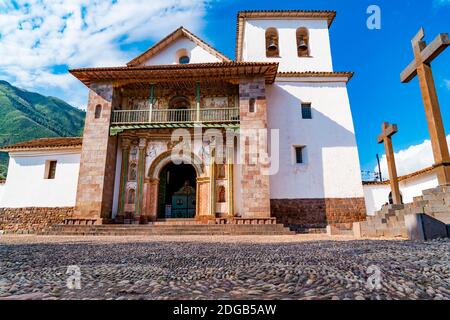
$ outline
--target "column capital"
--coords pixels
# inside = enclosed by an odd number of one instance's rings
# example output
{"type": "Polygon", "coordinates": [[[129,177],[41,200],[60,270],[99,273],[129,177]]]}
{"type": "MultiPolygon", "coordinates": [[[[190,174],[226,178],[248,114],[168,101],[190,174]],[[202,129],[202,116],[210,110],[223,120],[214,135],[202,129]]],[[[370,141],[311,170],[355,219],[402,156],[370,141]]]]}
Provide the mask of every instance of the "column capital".
{"type": "Polygon", "coordinates": [[[159,184],[159,180],[160,181],[158,178],[149,178],[149,183],[153,185],[155,185],[159,184]]]}
{"type": "Polygon", "coordinates": [[[139,138],[139,144],[138,146],[140,150],[145,149],[147,145],[147,139],[145,138],[139,138]]]}
{"type": "Polygon", "coordinates": [[[131,139],[127,138],[121,138],[121,147],[123,150],[131,148],[130,147],[131,143],[131,139]]]}

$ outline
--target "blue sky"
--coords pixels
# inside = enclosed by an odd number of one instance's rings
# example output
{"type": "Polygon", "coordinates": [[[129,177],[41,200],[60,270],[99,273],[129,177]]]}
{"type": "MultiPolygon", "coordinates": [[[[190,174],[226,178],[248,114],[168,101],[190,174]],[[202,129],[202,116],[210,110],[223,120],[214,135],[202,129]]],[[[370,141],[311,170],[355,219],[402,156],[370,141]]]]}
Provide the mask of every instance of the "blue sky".
{"type": "MultiPolygon", "coordinates": [[[[375,167],[375,153],[384,154],[383,146],[375,142],[383,121],[397,123],[400,131],[394,138],[394,147],[399,153],[397,159],[400,173],[414,171],[429,164],[431,155],[426,141],[428,134],[424,111],[417,79],[407,84],[400,84],[399,74],[413,58],[410,40],[422,25],[425,29],[427,41],[431,41],[438,33],[450,32],[450,0],[422,0],[400,1],[376,0],[348,0],[248,1],[154,0],[150,2],[142,0],[114,1],[61,0],[57,1],[27,0],[21,1],[0,0],[0,78],[22,87],[62,98],[78,107],[83,107],[87,100],[87,90],[66,72],[68,68],[111,65],[122,65],[155,42],[182,24],[231,58],[235,56],[236,13],[240,10],[289,9],[328,9],[337,11],[337,16],[330,30],[334,69],[338,71],[355,71],[355,76],[349,84],[349,91],[362,169],[371,170],[375,167]],[[369,30],[366,26],[366,8],[373,3],[381,8],[382,30],[369,30]]],[[[450,133],[450,48],[432,64],[446,132],[450,133]]]]}

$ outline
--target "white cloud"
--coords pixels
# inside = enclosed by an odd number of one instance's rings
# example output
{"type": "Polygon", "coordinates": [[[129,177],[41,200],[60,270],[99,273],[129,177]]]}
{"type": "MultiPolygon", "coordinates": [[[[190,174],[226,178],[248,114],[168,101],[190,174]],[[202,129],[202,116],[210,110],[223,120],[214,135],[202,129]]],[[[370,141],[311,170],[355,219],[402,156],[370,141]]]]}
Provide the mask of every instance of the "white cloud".
{"type": "MultiPolygon", "coordinates": [[[[434,162],[431,144],[430,140],[425,140],[423,143],[416,145],[411,146],[406,149],[399,151],[395,153],[395,159],[397,170],[397,174],[400,176],[408,174],[425,168],[431,166],[434,162]]],[[[386,179],[390,176],[388,174],[386,157],[384,154],[380,160],[381,164],[381,169],[383,178],[386,179]]],[[[447,135],[447,142],[450,146],[450,135],[447,135]]],[[[375,172],[378,172],[378,168],[377,165],[374,169],[375,172]]]]}
{"type": "Polygon", "coordinates": [[[434,5],[437,6],[441,6],[450,5],[450,0],[434,0],[434,5]]]}
{"type": "Polygon", "coordinates": [[[449,91],[450,89],[450,80],[444,80],[444,84],[449,91]]]}
{"type": "Polygon", "coordinates": [[[0,78],[30,90],[44,88],[53,92],[59,92],[59,96],[68,100],[81,101],[73,98],[73,94],[81,94],[85,101],[86,91],[71,75],[55,70],[55,66],[66,66],[70,68],[123,65],[140,52],[122,51],[120,46],[143,40],[158,40],[181,25],[190,29],[195,33],[201,30],[208,0],[106,0],[102,1],[98,0],[0,0],[0,78]]]}

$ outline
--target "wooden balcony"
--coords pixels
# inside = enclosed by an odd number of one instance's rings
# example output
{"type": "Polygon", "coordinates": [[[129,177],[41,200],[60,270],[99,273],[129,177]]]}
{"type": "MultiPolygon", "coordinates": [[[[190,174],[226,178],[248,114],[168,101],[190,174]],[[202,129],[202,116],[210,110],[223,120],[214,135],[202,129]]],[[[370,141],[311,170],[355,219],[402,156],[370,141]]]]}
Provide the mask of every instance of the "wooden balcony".
{"type": "Polygon", "coordinates": [[[148,124],[161,124],[184,123],[239,123],[239,108],[216,108],[212,109],[201,109],[198,111],[195,109],[174,109],[140,110],[114,110],[112,117],[112,125],[148,124]]]}

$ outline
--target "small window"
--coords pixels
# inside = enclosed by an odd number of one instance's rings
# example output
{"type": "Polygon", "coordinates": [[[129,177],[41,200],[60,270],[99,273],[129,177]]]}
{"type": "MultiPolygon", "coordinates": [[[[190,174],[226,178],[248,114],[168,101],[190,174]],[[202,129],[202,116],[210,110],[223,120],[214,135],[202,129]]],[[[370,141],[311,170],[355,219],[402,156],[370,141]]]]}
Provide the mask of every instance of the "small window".
{"type": "Polygon", "coordinates": [[[50,161],[46,161],[45,168],[45,174],[44,178],[47,179],[55,179],[56,173],[57,160],[50,160],[50,161]]]}
{"type": "Polygon", "coordinates": [[[250,113],[254,113],[255,111],[255,98],[250,98],[249,101],[249,111],[250,113]]]}
{"type": "Polygon", "coordinates": [[[266,31],[265,35],[266,45],[266,57],[279,57],[279,40],[278,33],[277,29],[273,28],[268,28],[266,31]]]}
{"type": "Polygon", "coordinates": [[[101,116],[102,107],[99,103],[97,106],[96,104],[95,111],[95,119],[99,119],[101,116]]]}
{"type": "Polygon", "coordinates": [[[304,146],[296,146],[295,149],[295,163],[298,164],[303,164],[304,162],[304,146]]]}
{"type": "Polygon", "coordinates": [[[302,119],[312,119],[312,112],[311,103],[302,103],[301,106],[302,115],[302,119]]]}
{"type": "Polygon", "coordinates": [[[179,63],[182,64],[188,64],[190,62],[190,58],[187,56],[181,56],[179,59],[179,63]]]}

